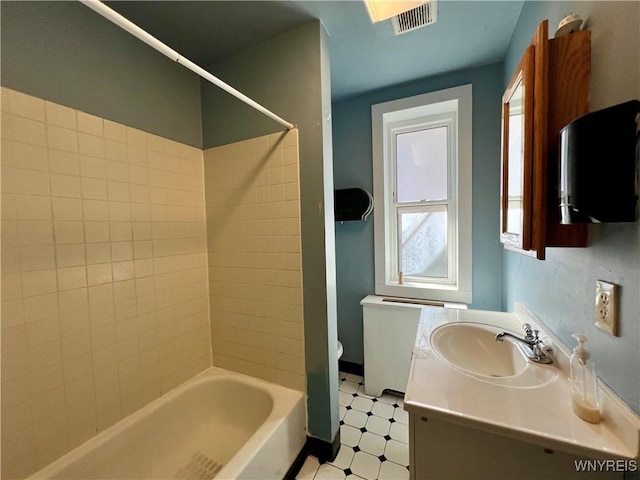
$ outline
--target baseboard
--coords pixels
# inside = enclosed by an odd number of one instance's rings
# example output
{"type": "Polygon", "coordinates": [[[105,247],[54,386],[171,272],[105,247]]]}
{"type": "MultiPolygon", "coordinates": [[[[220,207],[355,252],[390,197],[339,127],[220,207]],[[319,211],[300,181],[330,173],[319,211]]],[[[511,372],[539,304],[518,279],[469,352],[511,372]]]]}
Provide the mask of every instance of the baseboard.
{"type": "Polygon", "coordinates": [[[339,360],[339,370],[342,372],[363,376],[364,372],[363,365],[343,360],[339,360]]]}
{"type": "Polygon", "coordinates": [[[333,461],[336,457],[340,446],[340,431],[339,428],[332,442],[328,442],[314,437],[308,437],[307,439],[306,446],[308,454],[317,458],[321,464],[329,461],[333,461]]]}

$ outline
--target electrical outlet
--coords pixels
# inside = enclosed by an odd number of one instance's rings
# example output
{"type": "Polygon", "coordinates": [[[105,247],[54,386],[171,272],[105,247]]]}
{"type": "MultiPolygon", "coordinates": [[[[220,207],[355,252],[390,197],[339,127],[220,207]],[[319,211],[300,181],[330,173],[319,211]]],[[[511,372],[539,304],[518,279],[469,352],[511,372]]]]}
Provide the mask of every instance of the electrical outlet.
{"type": "Polygon", "coordinates": [[[599,280],[596,283],[595,314],[596,321],[595,325],[599,328],[615,336],[618,334],[617,309],[617,285],[599,280]]]}

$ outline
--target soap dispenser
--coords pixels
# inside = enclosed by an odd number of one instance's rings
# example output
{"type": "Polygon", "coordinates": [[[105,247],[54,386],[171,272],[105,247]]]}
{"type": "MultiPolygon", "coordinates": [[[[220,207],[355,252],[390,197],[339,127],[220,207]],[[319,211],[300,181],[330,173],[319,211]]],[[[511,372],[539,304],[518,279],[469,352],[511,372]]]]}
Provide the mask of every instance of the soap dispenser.
{"type": "Polygon", "coordinates": [[[587,337],[582,334],[573,334],[572,336],[577,340],[578,346],[573,349],[573,353],[570,360],[571,403],[573,410],[579,417],[588,422],[595,424],[599,423],[601,419],[598,386],[598,378],[595,372],[594,364],[590,357],[590,352],[584,347],[587,337]]]}

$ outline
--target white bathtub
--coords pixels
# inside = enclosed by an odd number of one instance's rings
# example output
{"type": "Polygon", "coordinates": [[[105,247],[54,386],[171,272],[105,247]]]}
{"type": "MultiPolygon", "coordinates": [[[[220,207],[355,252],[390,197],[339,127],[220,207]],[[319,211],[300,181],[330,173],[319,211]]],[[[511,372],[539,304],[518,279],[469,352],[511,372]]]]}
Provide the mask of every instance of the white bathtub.
{"type": "Polygon", "coordinates": [[[303,393],[239,374],[211,367],[78,447],[29,478],[76,479],[166,479],[170,478],[211,479],[282,479],[306,441],[306,419],[303,393]]]}

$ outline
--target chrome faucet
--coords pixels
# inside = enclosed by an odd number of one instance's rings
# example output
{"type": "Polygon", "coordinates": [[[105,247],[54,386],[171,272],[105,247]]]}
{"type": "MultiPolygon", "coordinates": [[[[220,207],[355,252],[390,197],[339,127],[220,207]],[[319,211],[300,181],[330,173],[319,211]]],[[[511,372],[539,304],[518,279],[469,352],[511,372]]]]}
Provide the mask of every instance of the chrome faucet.
{"type": "Polygon", "coordinates": [[[528,358],[534,362],[544,364],[549,364],[554,362],[547,352],[543,349],[544,343],[538,338],[539,330],[532,330],[531,325],[526,322],[523,326],[525,333],[525,337],[521,338],[508,332],[500,332],[495,336],[496,342],[502,342],[506,336],[518,341],[516,344],[525,355],[528,358]]]}

